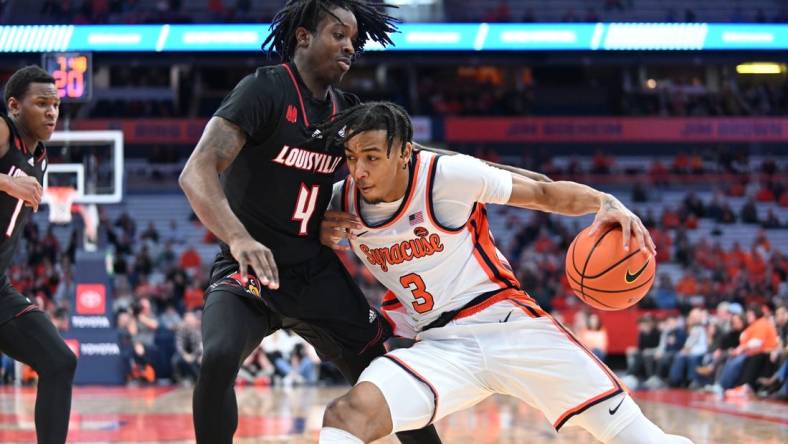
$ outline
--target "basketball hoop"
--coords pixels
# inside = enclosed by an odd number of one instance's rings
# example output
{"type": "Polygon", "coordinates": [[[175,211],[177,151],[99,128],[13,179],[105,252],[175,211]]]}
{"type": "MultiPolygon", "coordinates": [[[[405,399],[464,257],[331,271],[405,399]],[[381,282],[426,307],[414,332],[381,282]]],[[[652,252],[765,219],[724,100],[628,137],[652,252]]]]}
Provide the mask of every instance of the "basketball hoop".
{"type": "Polygon", "coordinates": [[[72,205],[78,193],[76,188],[64,186],[49,186],[45,192],[45,200],[49,205],[49,222],[56,224],[69,224],[72,220],[72,205]]]}

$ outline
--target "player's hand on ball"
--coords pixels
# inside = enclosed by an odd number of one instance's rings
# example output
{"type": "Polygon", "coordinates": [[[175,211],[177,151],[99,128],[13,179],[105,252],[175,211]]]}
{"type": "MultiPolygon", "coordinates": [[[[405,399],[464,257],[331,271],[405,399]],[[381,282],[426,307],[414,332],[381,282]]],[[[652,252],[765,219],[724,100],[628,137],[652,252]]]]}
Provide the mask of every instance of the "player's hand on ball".
{"type": "Polygon", "coordinates": [[[641,250],[654,256],[656,255],[656,248],[650,234],[639,218],[612,195],[605,194],[590,231],[588,235],[592,235],[601,227],[608,224],[619,224],[622,228],[624,248],[629,251],[630,240],[633,233],[641,250]]]}
{"type": "Polygon", "coordinates": [[[34,211],[37,211],[42,197],[42,186],[35,177],[27,176],[19,176],[15,177],[9,177],[10,182],[10,186],[7,193],[16,198],[24,201],[26,205],[32,207],[34,211]]]}
{"type": "Polygon", "coordinates": [[[230,242],[229,246],[232,255],[239,264],[239,270],[245,285],[250,266],[262,285],[274,290],[279,287],[278,271],[271,249],[256,241],[251,236],[247,235],[230,242]]]}
{"type": "Polygon", "coordinates": [[[351,231],[361,229],[362,227],[361,223],[357,216],[347,213],[339,211],[326,211],[324,218],[321,223],[320,238],[322,244],[336,250],[343,251],[349,250],[350,246],[339,244],[344,239],[351,239],[355,238],[351,231]]]}

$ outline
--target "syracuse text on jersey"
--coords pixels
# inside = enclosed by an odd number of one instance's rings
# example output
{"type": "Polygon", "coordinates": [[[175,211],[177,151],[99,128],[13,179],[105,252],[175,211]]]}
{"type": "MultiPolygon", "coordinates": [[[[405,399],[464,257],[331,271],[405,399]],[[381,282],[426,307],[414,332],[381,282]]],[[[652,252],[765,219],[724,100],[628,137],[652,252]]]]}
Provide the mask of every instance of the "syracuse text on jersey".
{"type": "Polygon", "coordinates": [[[389,247],[371,249],[366,245],[362,243],[359,247],[364,254],[371,265],[378,265],[383,272],[388,272],[388,265],[394,265],[432,255],[443,251],[444,247],[439,234],[435,233],[429,234],[427,229],[423,227],[415,227],[414,234],[418,237],[394,244],[389,247]]]}

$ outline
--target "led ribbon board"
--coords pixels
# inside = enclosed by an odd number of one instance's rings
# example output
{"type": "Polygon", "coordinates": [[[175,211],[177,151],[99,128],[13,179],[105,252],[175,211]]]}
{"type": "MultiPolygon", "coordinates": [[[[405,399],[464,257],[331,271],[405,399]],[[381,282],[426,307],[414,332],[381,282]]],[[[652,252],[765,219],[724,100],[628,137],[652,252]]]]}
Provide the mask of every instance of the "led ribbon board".
{"type": "MultiPolygon", "coordinates": [[[[599,51],[644,50],[648,51],[757,50],[788,50],[788,25],[774,24],[638,23],[594,23],[580,24],[538,23],[516,24],[507,23],[437,24],[407,23],[399,27],[400,32],[391,35],[396,46],[384,49],[388,51],[599,51]]],[[[268,24],[203,24],[165,25],[54,25],[0,26],[0,52],[8,53],[19,52],[84,51],[101,52],[168,52],[259,51],[262,43],[268,35],[268,24]]],[[[385,50],[371,42],[365,50],[372,51],[385,50]]]]}

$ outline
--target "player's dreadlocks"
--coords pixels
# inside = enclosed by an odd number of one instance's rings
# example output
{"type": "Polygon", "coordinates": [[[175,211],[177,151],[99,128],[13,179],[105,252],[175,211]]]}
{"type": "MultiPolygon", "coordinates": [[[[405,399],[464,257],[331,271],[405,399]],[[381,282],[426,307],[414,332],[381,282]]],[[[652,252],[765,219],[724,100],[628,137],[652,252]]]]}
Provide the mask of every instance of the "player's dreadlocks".
{"type": "Polygon", "coordinates": [[[413,135],[413,129],[411,121],[406,111],[398,105],[390,102],[367,102],[349,108],[336,115],[334,119],[326,122],[317,127],[324,136],[327,148],[343,151],[345,142],[361,132],[376,130],[385,130],[387,134],[387,156],[390,155],[395,139],[401,142],[400,149],[404,152],[407,143],[412,141],[413,135]]]}
{"type": "Polygon", "coordinates": [[[291,60],[294,55],[296,46],[296,29],[301,26],[314,33],[319,23],[327,14],[339,20],[331,10],[337,7],[351,11],[356,18],[358,26],[358,37],[355,46],[357,56],[362,51],[366,43],[370,39],[384,46],[394,44],[387,34],[396,31],[396,25],[399,20],[385,13],[385,9],[397,7],[386,3],[373,5],[364,0],[289,0],[286,4],[275,16],[270,27],[270,34],[263,43],[262,48],[268,52],[269,56],[274,52],[278,53],[283,60],[291,60]]]}

